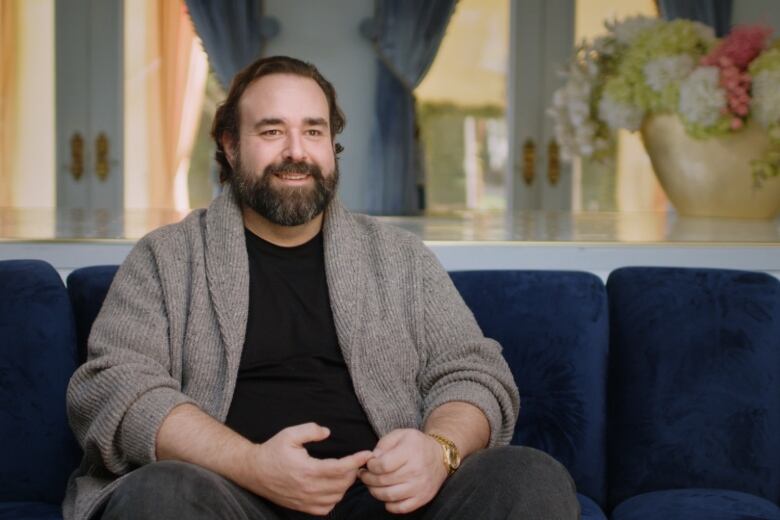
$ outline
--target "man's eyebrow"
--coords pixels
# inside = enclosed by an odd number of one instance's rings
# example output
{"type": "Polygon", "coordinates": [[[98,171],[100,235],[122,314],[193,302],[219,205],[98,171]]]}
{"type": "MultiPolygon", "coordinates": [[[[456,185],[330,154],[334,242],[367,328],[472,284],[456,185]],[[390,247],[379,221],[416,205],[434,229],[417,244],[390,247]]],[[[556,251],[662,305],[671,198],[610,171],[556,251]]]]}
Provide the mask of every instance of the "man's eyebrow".
{"type": "Polygon", "coordinates": [[[279,118],[264,118],[254,123],[254,128],[259,128],[265,126],[279,125],[283,124],[283,120],[279,118]]]}
{"type": "MultiPolygon", "coordinates": [[[[254,128],[258,129],[265,126],[271,126],[280,125],[284,124],[284,120],[280,118],[263,118],[258,121],[254,124],[254,128]]],[[[303,122],[305,126],[323,126],[327,127],[328,123],[326,119],[321,117],[307,117],[309,118],[304,118],[303,122]]]]}
{"type": "Polygon", "coordinates": [[[304,120],[304,124],[308,126],[328,126],[327,120],[323,118],[319,117],[315,117],[313,118],[305,118],[304,120]]]}

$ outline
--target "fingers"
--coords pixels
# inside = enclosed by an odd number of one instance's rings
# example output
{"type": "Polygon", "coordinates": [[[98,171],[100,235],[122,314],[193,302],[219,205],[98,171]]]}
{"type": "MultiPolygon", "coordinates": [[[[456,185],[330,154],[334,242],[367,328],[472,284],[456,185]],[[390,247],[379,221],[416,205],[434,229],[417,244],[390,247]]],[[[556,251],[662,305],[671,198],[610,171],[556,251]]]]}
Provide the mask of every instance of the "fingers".
{"type": "Polygon", "coordinates": [[[374,457],[369,460],[366,465],[368,471],[374,474],[387,474],[395,472],[402,468],[408,460],[409,450],[405,449],[404,444],[400,443],[393,446],[391,450],[387,451],[383,451],[379,449],[374,449],[374,457]]]}
{"type": "Polygon", "coordinates": [[[400,484],[408,480],[408,476],[401,471],[397,471],[390,473],[373,473],[369,470],[363,470],[358,473],[358,478],[368,487],[385,487],[400,484]]]}
{"type": "Polygon", "coordinates": [[[373,451],[365,450],[360,452],[347,456],[341,459],[340,460],[347,464],[354,469],[358,469],[366,465],[368,461],[374,457],[373,451]]]}
{"type": "Polygon", "coordinates": [[[411,482],[405,482],[403,483],[380,487],[369,487],[369,492],[377,499],[386,503],[394,503],[403,501],[416,496],[416,490],[414,484],[411,482]]]}
{"type": "Polygon", "coordinates": [[[373,456],[372,452],[367,450],[338,459],[312,459],[313,463],[313,467],[317,476],[326,477],[338,477],[347,474],[353,473],[356,477],[358,469],[365,465],[373,456]]]}
{"type": "Polygon", "coordinates": [[[282,434],[288,438],[291,442],[297,446],[302,446],[307,443],[312,442],[316,442],[324,440],[329,437],[330,433],[329,429],[312,422],[286,428],[280,432],[282,434]]]}

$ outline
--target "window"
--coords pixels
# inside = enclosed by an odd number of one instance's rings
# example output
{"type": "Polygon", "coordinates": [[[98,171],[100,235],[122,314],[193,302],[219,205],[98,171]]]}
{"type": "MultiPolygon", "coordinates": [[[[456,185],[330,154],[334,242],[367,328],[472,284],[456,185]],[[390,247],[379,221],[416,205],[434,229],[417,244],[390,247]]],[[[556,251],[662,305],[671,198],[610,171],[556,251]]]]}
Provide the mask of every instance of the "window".
{"type": "Polygon", "coordinates": [[[502,210],[506,208],[505,175],[507,168],[506,80],[509,0],[461,0],[457,5],[438,53],[430,70],[416,90],[418,117],[426,171],[426,208],[429,213],[453,210],[502,210]]]}

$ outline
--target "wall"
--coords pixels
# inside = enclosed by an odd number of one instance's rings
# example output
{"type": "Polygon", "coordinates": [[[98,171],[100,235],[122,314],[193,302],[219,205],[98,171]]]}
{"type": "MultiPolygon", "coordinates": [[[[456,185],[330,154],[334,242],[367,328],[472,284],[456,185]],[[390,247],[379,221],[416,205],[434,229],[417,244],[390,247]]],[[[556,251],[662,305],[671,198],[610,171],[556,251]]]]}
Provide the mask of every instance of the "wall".
{"type": "Polygon", "coordinates": [[[370,42],[361,36],[358,28],[362,20],[373,16],[373,2],[364,0],[297,0],[293,2],[286,0],[265,0],[265,14],[278,20],[281,27],[279,34],[268,43],[264,54],[268,56],[280,54],[288,55],[314,63],[322,73],[336,88],[340,107],[345,113],[347,120],[345,132],[337,139],[345,148],[340,161],[341,176],[340,195],[343,202],[352,210],[361,211],[368,207],[367,202],[369,186],[367,171],[371,167],[370,150],[370,141],[374,108],[376,59],[370,42]]]}
{"type": "Polygon", "coordinates": [[[733,24],[749,24],[762,23],[768,25],[773,28],[774,32],[772,36],[774,38],[780,37],[780,3],[776,0],[733,0],[732,21],[733,24]]]}

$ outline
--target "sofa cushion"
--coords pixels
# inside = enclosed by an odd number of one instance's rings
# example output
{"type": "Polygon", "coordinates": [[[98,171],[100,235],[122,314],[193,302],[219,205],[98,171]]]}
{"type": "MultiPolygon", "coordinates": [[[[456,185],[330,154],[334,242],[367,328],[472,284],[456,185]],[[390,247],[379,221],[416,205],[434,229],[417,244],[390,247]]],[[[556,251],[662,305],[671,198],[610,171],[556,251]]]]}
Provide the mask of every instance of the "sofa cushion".
{"type": "Polygon", "coordinates": [[[59,275],[48,263],[35,260],[0,260],[0,501],[39,501],[59,504],[62,500],[67,479],[78,463],[80,452],[67,422],[65,399],[67,384],[76,366],[76,350],[74,324],[67,293],[59,275]]]}
{"type": "Polygon", "coordinates": [[[780,282],[767,274],[729,270],[658,268],[624,268],[613,272],[608,279],[611,330],[609,464],[611,505],[633,496],[656,490],[692,488],[730,489],[757,495],[776,502],[780,499],[780,346],[780,282]]]}
{"type": "Polygon", "coordinates": [[[582,494],[578,493],[577,497],[579,501],[581,510],[580,520],[607,520],[607,518],[601,509],[593,500],[582,494]]]}
{"type": "Polygon", "coordinates": [[[613,512],[611,520],[780,520],[780,508],[768,500],[744,493],[732,491],[711,489],[687,489],[681,490],[657,491],[636,496],[622,503],[613,512]]]}
{"type": "Polygon", "coordinates": [[[87,342],[92,325],[101,307],[109,288],[118,269],[118,265],[108,265],[106,266],[93,266],[81,268],[71,272],[67,279],[67,288],[73,307],[76,326],[79,364],[83,363],[87,356],[87,342]]]}
{"type": "Polygon", "coordinates": [[[601,280],[590,273],[542,271],[473,271],[450,273],[454,283],[473,312],[485,335],[497,340],[503,347],[503,353],[510,366],[520,391],[521,411],[512,442],[541,449],[560,461],[569,470],[580,492],[603,504],[606,493],[605,469],[606,465],[605,431],[606,425],[606,377],[608,353],[608,315],[605,289],[601,280]]]}
{"type": "Polygon", "coordinates": [[[58,504],[52,504],[37,502],[0,502],[0,520],[62,520],[61,506],[58,504]]]}

